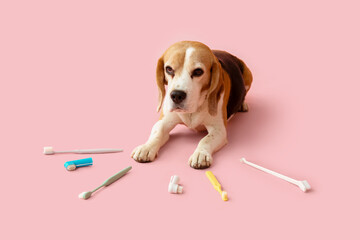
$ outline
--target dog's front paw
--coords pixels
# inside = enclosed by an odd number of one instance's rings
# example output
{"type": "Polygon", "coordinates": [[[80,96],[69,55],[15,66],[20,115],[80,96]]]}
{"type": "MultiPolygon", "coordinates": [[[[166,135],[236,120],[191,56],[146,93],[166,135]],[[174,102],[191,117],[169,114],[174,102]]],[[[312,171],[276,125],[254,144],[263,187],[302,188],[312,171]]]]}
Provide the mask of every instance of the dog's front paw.
{"type": "Polygon", "coordinates": [[[158,149],[148,144],[144,144],[139,146],[134,149],[131,155],[132,158],[138,162],[148,162],[153,161],[156,157],[158,150],[158,149]]]}
{"type": "Polygon", "coordinates": [[[191,156],[189,160],[189,165],[194,168],[197,169],[202,169],[207,168],[211,166],[213,160],[211,154],[204,150],[196,150],[191,156]]]}

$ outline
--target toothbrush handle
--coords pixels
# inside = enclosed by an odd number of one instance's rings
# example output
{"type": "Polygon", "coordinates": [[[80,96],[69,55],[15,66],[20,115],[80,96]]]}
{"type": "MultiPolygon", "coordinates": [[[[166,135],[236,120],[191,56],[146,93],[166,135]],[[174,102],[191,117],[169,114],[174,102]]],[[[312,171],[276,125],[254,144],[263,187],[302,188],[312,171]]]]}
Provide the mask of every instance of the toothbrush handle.
{"type": "Polygon", "coordinates": [[[130,166],[126,168],[117,173],[105,181],[102,185],[103,186],[108,186],[116,181],[126,174],[128,171],[132,169],[132,167],[130,166]]]}
{"type": "Polygon", "coordinates": [[[215,189],[220,192],[221,190],[221,186],[220,184],[214,175],[211,171],[206,171],[206,175],[212,184],[215,189]]]}
{"type": "Polygon", "coordinates": [[[76,153],[83,154],[91,154],[106,153],[111,153],[120,152],[124,151],[121,149],[83,149],[81,150],[77,150],[73,151],[76,153]]]}
{"type": "Polygon", "coordinates": [[[248,161],[244,159],[245,160],[244,163],[262,171],[272,175],[289,182],[293,184],[297,185],[299,181],[296,180],[281,174],[271,170],[258,165],[248,161]]]}

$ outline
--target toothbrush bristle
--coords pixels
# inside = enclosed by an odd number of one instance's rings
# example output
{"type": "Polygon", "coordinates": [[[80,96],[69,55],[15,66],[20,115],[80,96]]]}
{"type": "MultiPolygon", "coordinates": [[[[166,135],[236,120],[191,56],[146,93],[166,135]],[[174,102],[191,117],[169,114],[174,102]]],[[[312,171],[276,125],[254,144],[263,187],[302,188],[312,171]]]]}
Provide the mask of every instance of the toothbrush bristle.
{"type": "Polygon", "coordinates": [[[222,194],[222,200],[227,201],[228,199],[227,192],[223,191],[222,194]]]}
{"type": "Polygon", "coordinates": [[[43,152],[45,155],[55,154],[54,153],[53,147],[44,147],[43,152]]]}
{"type": "Polygon", "coordinates": [[[83,192],[79,194],[78,197],[80,198],[85,199],[85,196],[86,192],[83,192]]]}

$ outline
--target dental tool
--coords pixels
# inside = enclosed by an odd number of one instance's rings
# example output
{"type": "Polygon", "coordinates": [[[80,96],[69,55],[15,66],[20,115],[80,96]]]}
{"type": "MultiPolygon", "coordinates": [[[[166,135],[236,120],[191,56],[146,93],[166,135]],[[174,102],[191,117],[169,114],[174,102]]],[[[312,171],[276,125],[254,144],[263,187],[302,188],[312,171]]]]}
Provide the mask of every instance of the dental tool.
{"type": "Polygon", "coordinates": [[[104,187],[108,186],[116,181],[126,174],[128,171],[132,169],[132,167],[130,166],[126,168],[117,173],[111,177],[109,178],[105,181],[98,187],[91,191],[87,192],[83,192],[78,195],[78,197],[86,200],[87,199],[91,197],[92,193],[93,193],[99,189],[103,187],[104,187]]]}
{"type": "Polygon", "coordinates": [[[70,161],[65,162],[64,166],[68,171],[72,171],[76,169],[77,168],[82,167],[89,166],[93,165],[93,161],[92,158],[87,158],[83,159],[70,161]]]}
{"type": "Polygon", "coordinates": [[[178,184],[180,179],[179,178],[177,175],[172,175],[174,176],[171,176],[170,182],[168,186],[168,192],[171,193],[179,194],[183,193],[183,188],[182,186],[178,184]]]}
{"type": "Polygon", "coordinates": [[[61,151],[55,151],[54,152],[53,147],[44,147],[44,149],[43,153],[46,155],[50,155],[60,153],[67,153],[84,154],[95,154],[108,153],[112,153],[120,152],[124,151],[121,149],[85,149],[79,150],[61,151]]]}
{"type": "Polygon", "coordinates": [[[244,158],[241,158],[240,161],[241,162],[251,166],[258,169],[262,171],[270,174],[284,180],[293,184],[297,186],[304,192],[305,192],[311,189],[311,187],[309,183],[305,180],[299,181],[283,175],[279,173],[273,171],[260,166],[248,161],[244,158]]]}
{"type": "Polygon", "coordinates": [[[227,201],[228,200],[227,193],[228,192],[222,191],[220,183],[218,181],[214,175],[211,171],[206,171],[206,175],[214,187],[220,194],[223,201],[227,201]]]}

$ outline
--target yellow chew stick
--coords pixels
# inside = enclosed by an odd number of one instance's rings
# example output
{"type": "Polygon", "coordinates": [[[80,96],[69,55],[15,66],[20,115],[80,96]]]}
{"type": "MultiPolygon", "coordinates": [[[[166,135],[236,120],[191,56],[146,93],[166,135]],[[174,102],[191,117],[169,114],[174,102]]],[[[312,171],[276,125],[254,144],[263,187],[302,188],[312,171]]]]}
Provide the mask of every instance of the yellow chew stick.
{"type": "Polygon", "coordinates": [[[214,175],[211,171],[206,171],[206,175],[214,187],[220,194],[222,198],[222,200],[226,201],[228,200],[227,196],[227,192],[223,191],[222,191],[220,183],[218,181],[214,175]]]}

